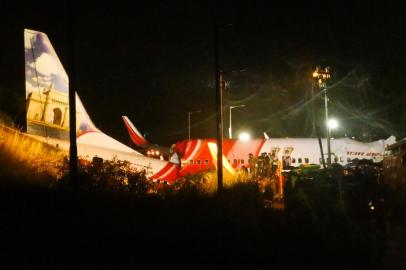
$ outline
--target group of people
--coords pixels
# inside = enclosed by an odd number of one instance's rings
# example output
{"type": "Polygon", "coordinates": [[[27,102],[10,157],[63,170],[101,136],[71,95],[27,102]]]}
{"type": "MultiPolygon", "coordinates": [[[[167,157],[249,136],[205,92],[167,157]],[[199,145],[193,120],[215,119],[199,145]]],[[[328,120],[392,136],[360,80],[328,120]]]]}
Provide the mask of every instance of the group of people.
{"type": "Polygon", "coordinates": [[[263,152],[262,154],[257,157],[256,157],[251,153],[249,153],[248,164],[249,162],[249,173],[250,173],[255,177],[271,177],[275,176],[276,173],[279,165],[279,161],[277,156],[275,155],[276,154],[263,152]]]}

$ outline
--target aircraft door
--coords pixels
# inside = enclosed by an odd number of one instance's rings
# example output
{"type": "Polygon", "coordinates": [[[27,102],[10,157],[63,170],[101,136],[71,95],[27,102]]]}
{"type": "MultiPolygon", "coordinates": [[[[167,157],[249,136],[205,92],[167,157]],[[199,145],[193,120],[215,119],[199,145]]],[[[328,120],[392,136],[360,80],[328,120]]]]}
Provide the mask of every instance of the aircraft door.
{"type": "Polygon", "coordinates": [[[282,156],[282,169],[285,170],[291,166],[291,157],[289,156],[282,156]]]}
{"type": "Polygon", "coordinates": [[[286,147],[283,149],[282,164],[282,169],[285,170],[289,169],[291,165],[291,154],[294,148],[292,147],[286,147]]]}
{"type": "MultiPolygon", "coordinates": [[[[331,155],[331,159],[330,163],[332,164],[334,163],[338,163],[339,161],[339,160],[338,156],[334,153],[332,151],[331,155]]],[[[329,162],[328,153],[325,153],[324,156],[324,158],[327,165],[329,162]]]]}

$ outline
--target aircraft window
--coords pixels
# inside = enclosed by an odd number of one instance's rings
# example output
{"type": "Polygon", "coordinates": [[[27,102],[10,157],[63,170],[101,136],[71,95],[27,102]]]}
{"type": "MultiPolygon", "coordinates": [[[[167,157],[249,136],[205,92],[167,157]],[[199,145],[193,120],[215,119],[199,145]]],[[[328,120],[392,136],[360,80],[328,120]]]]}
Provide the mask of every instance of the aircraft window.
{"type": "Polygon", "coordinates": [[[208,165],[209,161],[208,163],[208,159],[205,159],[204,162],[205,165],[208,165]]]}
{"type": "Polygon", "coordinates": [[[235,164],[237,164],[237,159],[234,159],[233,162],[235,164]]]}
{"type": "Polygon", "coordinates": [[[243,164],[244,164],[244,159],[241,159],[240,163],[243,164]]]}
{"type": "Polygon", "coordinates": [[[292,158],[291,163],[296,163],[296,159],[294,158],[292,158]]]}
{"type": "Polygon", "coordinates": [[[342,157],[340,157],[340,162],[344,162],[344,158],[342,157]]]}
{"type": "Polygon", "coordinates": [[[309,158],[306,158],[304,159],[306,164],[310,163],[309,162],[309,158]]]}
{"type": "Polygon", "coordinates": [[[197,160],[195,161],[197,161],[197,165],[200,165],[201,164],[201,160],[199,159],[197,160]]]}
{"type": "Polygon", "coordinates": [[[189,164],[192,165],[194,164],[193,160],[189,160],[189,164]]]}
{"type": "Polygon", "coordinates": [[[302,158],[298,158],[298,163],[302,163],[302,158]]]}

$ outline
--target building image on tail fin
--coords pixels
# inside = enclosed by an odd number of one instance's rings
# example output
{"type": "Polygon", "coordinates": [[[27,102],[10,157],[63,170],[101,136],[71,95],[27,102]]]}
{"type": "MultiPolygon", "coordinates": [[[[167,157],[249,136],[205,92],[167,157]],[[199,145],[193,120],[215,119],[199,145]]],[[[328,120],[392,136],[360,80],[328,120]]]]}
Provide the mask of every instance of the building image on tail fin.
{"type": "MultiPolygon", "coordinates": [[[[27,110],[26,118],[27,122],[27,134],[49,144],[55,145],[64,150],[69,151],[69,79],[49,39],[46,34],[38,31],[25,29],[24,34],[25,62],[25,78],[27,110]]],[[[165,161],[147,157],[105,134],[96,127],[86,111],[79,97],[76,92],[76,111],[77,123],[76,128],[78,155],[79,158],[91,160],[95,157],[110,160],[114,158],[129,161],[135,168],[146,171],[148,176],[152,179],[164,180],[168,182],[174,182],[178,176],[178,170],[176,166],[165,161]]]]}
{"type": "MultiPolygon", "coordinates": [[[[69,104],[68,100],[69,86],[69,79],[61,63],[46,34],[37,31],[25,29],[24,34],[25,60],[26,102],[27,102],[27,133],[48,137],[64,139],[69,138],[69,104]]],[[[97,130],[87,113],[79,97],[76,94],[76,111],[77,121],[76,132],[78,136],[83,133],[97,130]]]]}

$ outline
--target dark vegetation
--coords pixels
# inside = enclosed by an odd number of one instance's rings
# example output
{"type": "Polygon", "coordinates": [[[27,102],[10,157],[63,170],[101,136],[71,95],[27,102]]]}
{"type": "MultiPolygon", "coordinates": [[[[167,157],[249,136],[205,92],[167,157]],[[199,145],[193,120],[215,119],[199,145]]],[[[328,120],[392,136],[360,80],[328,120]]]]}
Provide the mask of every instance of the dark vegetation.
{"type": "Polygon", "coordinates": [[[264,203],[268,198],[260,192],[256,181],[238,184],[226,189],[222,195],[214,195],[203,191],[197,177],[183,178],[174,186],[150,182],[142,172],[128,170],[129,163],[117,161],[96,162],[80,165],[81,190],[75,191],[69,184],[65,166],[61,166],[62,177],[56,182],[49,182],[49,185],[2,179],[0,189],[0,212],[2,216],[0,226],[2,252],[0,265],[10,265],[15,269],[50,268],[55,269],[98,268],[107,269],[143,267],[154,268],[158,266],[182,268],[232,268],[263,269],[268,268],[295,269],[393,269],[402,263],[401,243],[405,236],[402,226],[404,222],[404,201],[387,202],[393,197],[390,191],[385,189],[383,183],[376,181],[376,171],[366,175],[367,170],[352,171],[351,177],[343,176],[341,167],[325,175],[319,170],[299,170],[287,175],[285,190],[285,210],[277,210],[264,203]]]}

